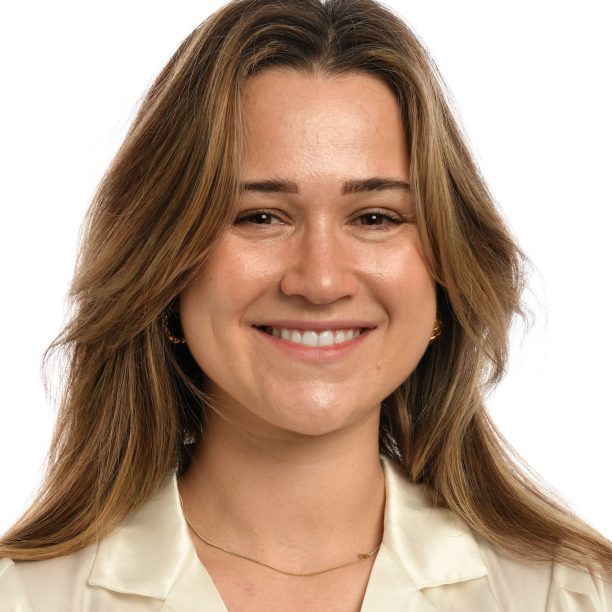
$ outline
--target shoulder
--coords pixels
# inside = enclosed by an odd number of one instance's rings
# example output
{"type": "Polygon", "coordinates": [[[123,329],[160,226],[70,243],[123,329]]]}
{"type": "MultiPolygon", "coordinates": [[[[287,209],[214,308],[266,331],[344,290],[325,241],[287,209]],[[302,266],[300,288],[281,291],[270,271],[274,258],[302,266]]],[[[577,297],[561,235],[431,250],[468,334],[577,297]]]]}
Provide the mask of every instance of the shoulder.
{"type": "Polygon", "coordinates": [[[32,606],[25,587],[17,570],[16,565],[11,558],[2,558],[0,561],[0,609],[9,612],[35,612],[32,606]]]}
{"type": "Polygon", "coordinates": [[[9,558],[0,559],[0,610],[9,612],[60,611],[81,609],[87,598],[85,591],[95,556],[97,545],[93,544],[77,552],[48,559],[33,561],[15,561],[9,558]]]}
{"type": "Polygon", "coordinates": [[[512,555],[471,529],[449,509],[437,505],[430,489],[424,485],[410,482],[400,464],[383,456],[386,480],[387,502],[385,510],[385,533],[382,540],[399,561],[404,572],[424,597],[438,609],[537,612],[612,612],[612,585],[596,575],[558,563],[533,561],[512,555]]]}
{"type": "Polygon", "coordinates": [[[479,536],[475,535],[482,556],[488,570],[488,580],[489,586],[500,605],[511,602],[519,610],[542,610],[548,612],[562,611],[567,612],[606,612],[612,609],[612,583],[604,580],[597,574],[575,568],[562,563],[529,561],[515,557],[479,536]]]}

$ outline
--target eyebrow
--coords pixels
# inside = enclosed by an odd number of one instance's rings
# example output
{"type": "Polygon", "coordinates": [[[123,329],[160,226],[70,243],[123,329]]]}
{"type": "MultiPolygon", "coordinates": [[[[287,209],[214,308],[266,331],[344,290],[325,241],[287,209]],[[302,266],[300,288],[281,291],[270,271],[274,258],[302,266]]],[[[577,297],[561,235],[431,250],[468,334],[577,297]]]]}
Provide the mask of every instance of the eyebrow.
{"type": "MultiPolygon", "coordinates": [[[[373,177],[366,179],[354,179],[346,181],[343,185],[341,195],[345,195],[364,192],[391,190],[411,191],[411,186],[408,182],[397,179],[381,177],[373,177]]],[[[282,193],[299,194],[298,187],[296,183],[286,179],[271,179],[265,180],[241,183],[241,190],[268,193],[282,193]]]]}

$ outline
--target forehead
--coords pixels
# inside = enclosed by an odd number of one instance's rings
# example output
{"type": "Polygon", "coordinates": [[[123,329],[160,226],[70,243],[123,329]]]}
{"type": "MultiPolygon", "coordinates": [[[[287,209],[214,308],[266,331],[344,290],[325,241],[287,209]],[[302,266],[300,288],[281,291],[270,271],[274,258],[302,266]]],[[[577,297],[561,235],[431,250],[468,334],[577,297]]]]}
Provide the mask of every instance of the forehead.
{"type": "Polygon", "coordinates": [[[393,92],[385,83],[373,76],[363,73],[353,73],[342,75],[309,75],[294,70],[273,68],[266,70],[249,79],[245,86],[242,100],[246,135],[245,165],[249,173],[267,172],[272,166],[279,173],[283,172],[303,175],[342,172],[357,176],[365,174],[408,174],[408,155],[405,134],[399,105],[393,92]]]}

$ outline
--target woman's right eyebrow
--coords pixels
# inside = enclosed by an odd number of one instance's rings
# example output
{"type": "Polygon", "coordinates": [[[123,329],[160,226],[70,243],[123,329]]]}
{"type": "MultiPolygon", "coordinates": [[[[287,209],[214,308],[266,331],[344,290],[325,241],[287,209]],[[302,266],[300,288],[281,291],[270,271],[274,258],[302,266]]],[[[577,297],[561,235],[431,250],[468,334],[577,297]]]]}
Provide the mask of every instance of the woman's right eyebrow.
{"type": "Polygon", "coordinates": [[[269,179],[250,182],[245,182],[241,183],[241,191],[252,191],[268,193],[288,193],[295,194],[299,193],[296,183],[285,179],[269,179]]]}

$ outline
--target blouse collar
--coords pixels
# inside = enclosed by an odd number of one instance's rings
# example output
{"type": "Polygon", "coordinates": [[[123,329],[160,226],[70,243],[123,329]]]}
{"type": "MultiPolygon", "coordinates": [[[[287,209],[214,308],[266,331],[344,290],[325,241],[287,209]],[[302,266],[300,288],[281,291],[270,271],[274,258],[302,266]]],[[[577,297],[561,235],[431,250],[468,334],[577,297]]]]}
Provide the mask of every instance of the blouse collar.
{"type": "MultiPolygon", "coordinates": [[[[435,507],[427,488],[410,482],[402,466],[386,455],[381,455],[386,493],[383,541],[373,567],[367,592],[382,591],[375,583],[386,578],[413,590],[470,580],[487,575],[487,570],[472,532],[450,510],[435,507]]],[[[175,586],[184,585],[187,578],[206,582],[208,590],[214,589],[212,581],[198,559],[180,503],[176,472],[171,470],[155,494],[144,504],[128,515],[119,526],[99,542],[88,583],[114,591],[162,599],[166,599],[175,586]]],[[[194,591],[203,587],[190,584],[194,591]]]]}

